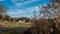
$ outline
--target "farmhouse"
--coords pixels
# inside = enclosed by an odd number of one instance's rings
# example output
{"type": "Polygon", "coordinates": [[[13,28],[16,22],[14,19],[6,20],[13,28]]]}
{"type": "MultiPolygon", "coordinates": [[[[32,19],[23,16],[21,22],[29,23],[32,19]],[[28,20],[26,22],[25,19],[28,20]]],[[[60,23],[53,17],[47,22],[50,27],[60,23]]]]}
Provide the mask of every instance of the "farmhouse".
{"type": "Polygon", "coordinates": [[[25,23],[25,20],[19,20],[19,23],[25,23]]]}

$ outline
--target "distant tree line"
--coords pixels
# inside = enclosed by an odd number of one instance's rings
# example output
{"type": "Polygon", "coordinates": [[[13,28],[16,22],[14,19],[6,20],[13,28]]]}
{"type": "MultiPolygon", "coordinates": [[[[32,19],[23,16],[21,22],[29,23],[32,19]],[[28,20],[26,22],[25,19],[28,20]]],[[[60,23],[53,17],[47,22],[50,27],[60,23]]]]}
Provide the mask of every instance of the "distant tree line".
{"type": "Polygon", "coordinates": [[[21,17],[19,18],[11,18],[11,22],[14,22],[12,21],[17,22],[25,20],[25,22],[30,22],[32,20],[29,18],[25,17],[21,17]]]}
{"type": "Polygon", "coordinates": [[[30,22],[32,20],[30,18],[24,17],[16,18],[12,18],[8,15],[2,16],[4,15],[0,14],[0,20],[1,20],[5,21],[3,20],[10,22],[19,22],[20,19],[21,21],[25,20],[25,22],[30,22]]]}

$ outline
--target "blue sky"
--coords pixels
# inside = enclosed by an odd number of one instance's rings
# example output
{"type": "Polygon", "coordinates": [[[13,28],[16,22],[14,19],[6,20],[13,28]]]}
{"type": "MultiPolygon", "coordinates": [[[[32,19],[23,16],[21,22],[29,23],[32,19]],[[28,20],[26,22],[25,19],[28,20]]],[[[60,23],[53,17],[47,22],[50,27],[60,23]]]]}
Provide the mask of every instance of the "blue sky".
{"type": "Polygon", "coordinates": [[[18,18],[23,16],[24,17],[29,17],[29,18],[33,16],[33,11],[36,11],[38,15],[39,7],[39,6],[44,5],[51,2],[49,1],[51,0],[0,0],[0,4],[2,4],[6,6],[7,6],[7,14],[11,16],[11,17],[18,18]]]}

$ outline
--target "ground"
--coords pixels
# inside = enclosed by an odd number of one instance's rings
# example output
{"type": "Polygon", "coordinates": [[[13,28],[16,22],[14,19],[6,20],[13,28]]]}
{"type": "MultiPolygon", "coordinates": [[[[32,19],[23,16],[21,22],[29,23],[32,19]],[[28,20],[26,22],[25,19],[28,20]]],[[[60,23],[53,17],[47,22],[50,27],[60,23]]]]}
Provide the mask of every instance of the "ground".
{"type": "Polygon", "coordinates": [[[21,27],[31,27],[31,23],[21,23],[15,22],[17,23],[13,22],[0,22],[0,28],[10,28],[21,27]]]}
{"type": "Polygon", "coordinates": [[[26,23],[18,23],[18,22],[0,22],[0,34],[21,34],[27,31],[26,30],[28,30],[31,27],[31,23],[26,22],[26,23]],[[6,27],[7,29],[5,29],[6,27]],[[1,28],[3,28],[1,29],[1,28]],[[16,29],[16,28],[18,28],[16,29]],[[2,30],[3,29],[3,30],[2,30]]]}

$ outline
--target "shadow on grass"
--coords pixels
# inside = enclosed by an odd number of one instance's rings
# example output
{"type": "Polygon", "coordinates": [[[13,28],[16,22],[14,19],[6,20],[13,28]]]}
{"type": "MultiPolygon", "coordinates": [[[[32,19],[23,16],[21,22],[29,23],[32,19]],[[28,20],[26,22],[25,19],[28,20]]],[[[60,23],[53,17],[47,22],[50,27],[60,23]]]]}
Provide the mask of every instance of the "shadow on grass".
{"type": "Polygon", "coordinates": [[[19,30],[15,30],[5,31],[7,32],[3,31],[0,31],[0,34],[31,34],[30,28],[26,29],[19,30]]]}

